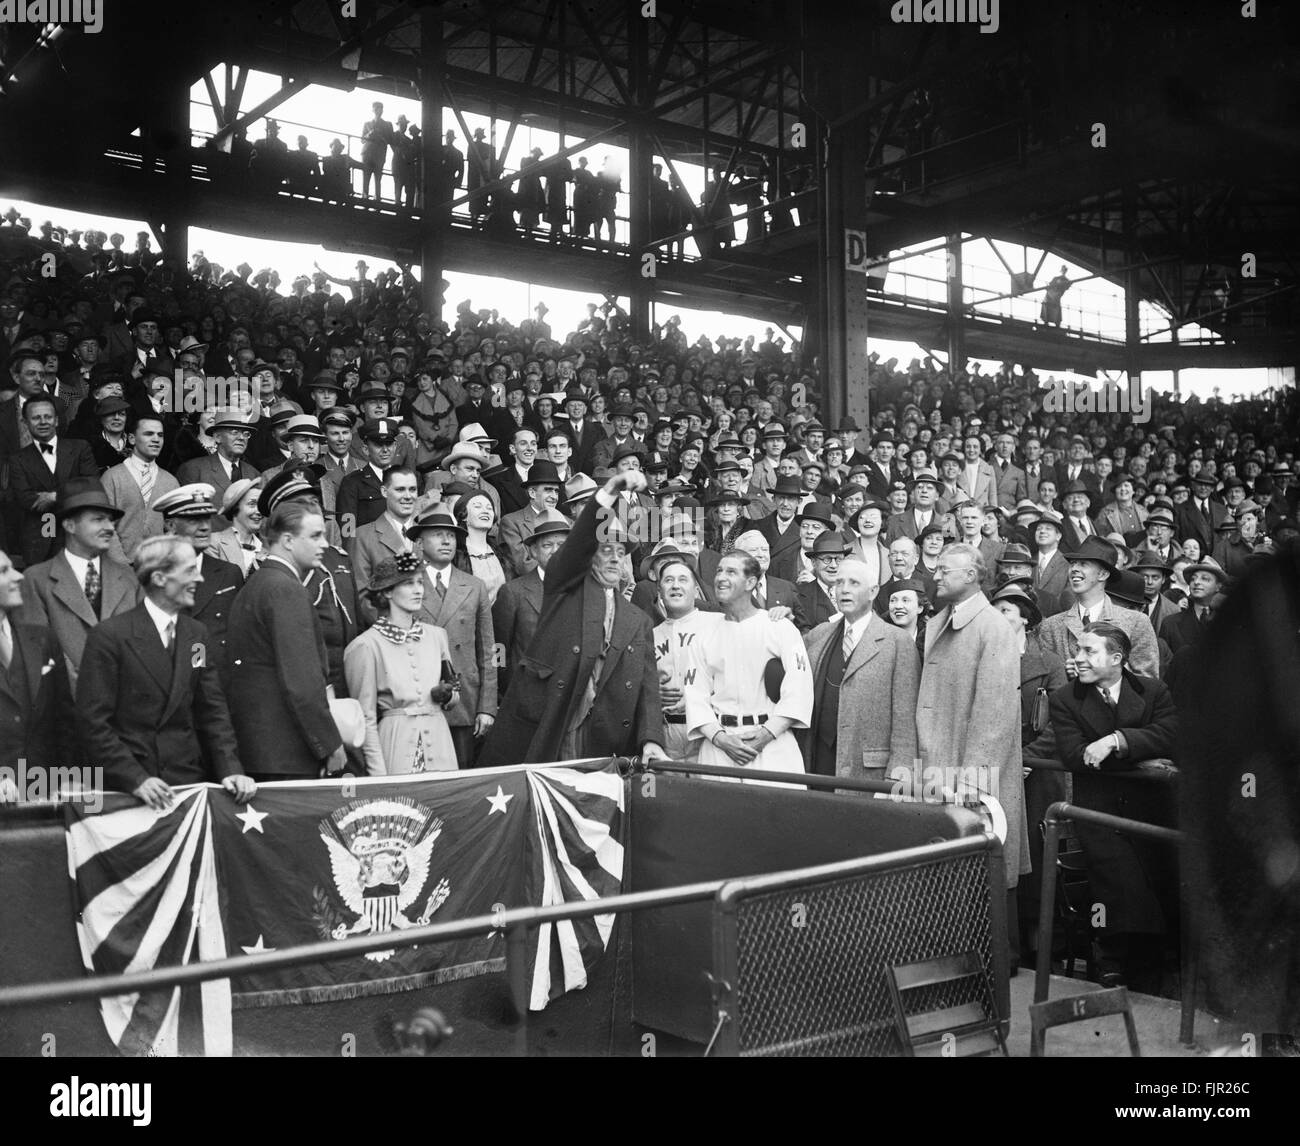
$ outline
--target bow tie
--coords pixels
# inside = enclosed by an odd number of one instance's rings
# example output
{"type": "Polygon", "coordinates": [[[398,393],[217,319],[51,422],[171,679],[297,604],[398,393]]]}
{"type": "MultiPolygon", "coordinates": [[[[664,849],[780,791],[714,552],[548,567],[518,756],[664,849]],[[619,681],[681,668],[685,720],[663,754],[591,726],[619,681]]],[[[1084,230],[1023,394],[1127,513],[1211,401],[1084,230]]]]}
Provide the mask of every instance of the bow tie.
{"type": "Polygon", "coordinates": [[[54,448],[52,444],[48,442],[39,443],[41,452],[45,454],[52,455],[54,454],[54,448]]]}

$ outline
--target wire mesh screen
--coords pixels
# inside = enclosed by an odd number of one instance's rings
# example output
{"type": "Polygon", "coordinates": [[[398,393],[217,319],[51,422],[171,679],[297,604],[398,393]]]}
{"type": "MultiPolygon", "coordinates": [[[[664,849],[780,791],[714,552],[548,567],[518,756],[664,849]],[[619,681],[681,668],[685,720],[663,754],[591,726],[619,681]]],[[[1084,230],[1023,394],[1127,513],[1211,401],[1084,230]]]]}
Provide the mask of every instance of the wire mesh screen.
{"type": "MultiPolygon", "coordinates": [[[[749,1056],[880,1056],[902,1054],[885,968],[967,951],[975,951],[989,976],[993,975],[988,856],[982,852],[871,875],[746,896],[737,902],[737,943],[734,1000],[739,1052],[749,1056]]],[[[908,992],[905,1004],[909,1013],[981,1002],[984,996],[976,979],[966,979],[908,992]]]]}

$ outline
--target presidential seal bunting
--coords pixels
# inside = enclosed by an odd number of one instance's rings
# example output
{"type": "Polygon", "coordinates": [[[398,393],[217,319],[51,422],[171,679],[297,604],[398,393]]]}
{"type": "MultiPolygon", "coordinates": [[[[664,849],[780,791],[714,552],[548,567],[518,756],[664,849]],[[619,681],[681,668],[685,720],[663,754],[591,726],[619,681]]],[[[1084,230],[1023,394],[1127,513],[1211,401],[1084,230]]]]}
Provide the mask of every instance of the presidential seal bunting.
{"type": "MultiPolygon", "coordinates": [[[[399,933],[433,922],[489,915],[506,908],[593,900],[620,892],[624,868],[624,782],[612,765],[596,772],[565,767],[525,768],[362,780],[268,783],[242,808],[215,786],[183,788],[174,807],[161,815],[125,797],[111,796],[98,816],[70,805],[67,822],[69,862],[81,915],[78,930],[86,970],[97,975],[170,966],[364,936],[399,933]]],[[[495,930],[459,940],[379,949],[352,958],[250,973],[232,981],[103,1001],[103,1014],[110,1036],[125,1054],[231,1054],[233,1009],[330,1001],[391,993],[505,970],[505,933],[495,930]]],[[[613,914],[539,927],[531,933],[530,1008],[538,1011],[565,991],[586,987],[588,973],[610,943],[613,914]]]]}

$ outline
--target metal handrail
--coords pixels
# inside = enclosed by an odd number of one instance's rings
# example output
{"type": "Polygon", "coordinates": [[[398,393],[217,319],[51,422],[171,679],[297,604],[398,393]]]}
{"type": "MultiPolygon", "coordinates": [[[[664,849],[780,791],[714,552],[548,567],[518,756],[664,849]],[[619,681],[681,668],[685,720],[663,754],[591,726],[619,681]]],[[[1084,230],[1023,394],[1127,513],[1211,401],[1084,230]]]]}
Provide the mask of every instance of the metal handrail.
{"type": "Polygon", "coordinates": [[[290,968],[309,963],[333,962],[371,952],[466,938],[496,930],[522,932],[542,924],[622,912],[668,907],[711,899],[726,881],[712,880],[652,891],[621,894],[592,901],[540,907],[515,908],[458,921],[424,925],[395,932],[305,944],[265,954],[237,956],[187,966],[0,989],[0,1009],[46,1003],[79,1001],[238,977],[247,974],[290,968]]]}
{"type": "MultiPolygon", "coordinates": [[[[1108,770],[1103,774],[1109,778],[1167,783],[1175,783],[1182,777],[1179,769],[1171,763],[1159,759],[1137,762],[1132,768],[1108,770]]],[[[1051,771],[1075,774],[1077,770],[1071,769],[1058,760],[1044,757],[1035,757],[1023,759],[1023,766],[1036,771],[1051,771]]]]}
{"type": "MultiPolygon", "coordinates": [[[[1065,821],[1087,823],[1121,833],[1177,845],[1185,844],[1187,837],[1184,832],[1085,808],[1063,801],[1050,805],[1044,817],[1045,833],[1039,915],[1039,929],[1035,968],[1034,1003],[1041,1003],[1049,998],[1052,940],[1060,837],[1065,821]]],[[[1194,1040],[1195,1003],[1198,954],[1190,928],[1190,913],[1184,903],[1180,915],[1180,1043],[1191,1046],[1194,1040]]]]}
{"type": "Polygon", "coordinates": [[[835,879],[907,869],[990,851],[998,841],[993,833],[987,830],[982,834],[901,849],[876,855],[818,865],[812,867],[727,880],[718,890],[716,900],[718,907],[724,910],[732,908],[736,901],[747,896],[809,885],[835,879]]]}

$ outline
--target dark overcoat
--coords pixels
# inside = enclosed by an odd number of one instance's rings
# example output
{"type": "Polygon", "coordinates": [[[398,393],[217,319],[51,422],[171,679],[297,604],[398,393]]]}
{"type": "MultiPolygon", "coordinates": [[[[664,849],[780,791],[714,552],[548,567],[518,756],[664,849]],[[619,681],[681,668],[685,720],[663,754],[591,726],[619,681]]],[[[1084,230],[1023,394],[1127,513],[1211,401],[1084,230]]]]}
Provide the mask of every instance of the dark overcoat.
{"type": "MultiPolygon", "coordinates": [[[[1060,759],[1074,774],[1074,801],[1078,806],[1144,822],[1172,827],[1172,800],[1169,785],[1109,775],[1146,759],[1173,757],[1178,717],[1169,689],[1159,679],[1137,676],[1125,671],[1116,708],[1108,707],[1096,687],[1076,681],[1057,689],[1051,697],[1051,717],[1060,759]],[[1089,743],[1118,731],[1128,743],[1128,751],[1122,758],[1112,753],[1097,770],[1083,766],[1083,750],[1089,743]]],[[[1106,930],[1118,933],[1164,933],[1177,891],[1171,887],[1172,847],[1079,822],[1075,829],[1085,855],[1094,903],[1105,906],[1106,930]]]]}
{"type": "MultiPolygon", "coordinates": [[[[546,570],[542,611],[530,650],[513,669],[510,687],[479,761],[481,767],[558,760],[561,742],[578,709],[603,642],[604,592],[589,571],[598,544],[597,527],[602,508],[593,496],[546,570]]],[[[589,750],[594,754],[633,755],[648,741],[660,742],[663,725],[651,619],[616,592],[612,638],[587,724],[589,750]]]]}
{"type": "Polygon", "coordinates": [[[254,775],[272,775],[286,778],[317,778],[324,762],[342,743],[326,698],[327,654],[323,631],[306,589],[286,564],[269,558],[260,566],[237,595],[230,616],[228,651],[231,664],[230,708],[239,747],[239,757],[246,771],[254,775]]]}

